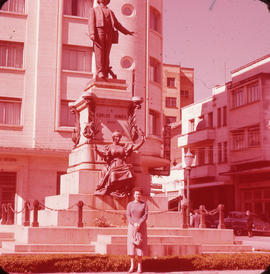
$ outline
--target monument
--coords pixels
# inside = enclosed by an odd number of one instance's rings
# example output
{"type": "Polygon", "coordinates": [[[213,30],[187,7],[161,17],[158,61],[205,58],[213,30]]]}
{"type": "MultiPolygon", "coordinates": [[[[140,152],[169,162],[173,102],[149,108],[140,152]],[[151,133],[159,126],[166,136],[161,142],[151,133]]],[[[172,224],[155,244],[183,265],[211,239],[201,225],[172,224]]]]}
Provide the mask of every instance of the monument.
{"type": "MultiPolygon", "coordinates": [[[[133,186],[137,186],[141,188],[148,204],[149,212],[148,224],[149,230],[149,243],[148,250],[150,256],[189,254],[233,249],[233,234],[231,230],[215,229],[180,229],[180,219],[179,212],[168,212],[168,202],[167,197],[150,197],[150,176],[148,172],[148,167],[161,167],[168,164],[168,160],[162,159],[158,153],[153,157],[154,144],[148,145],[150,152],[143,160],[140,150],[147,141],[136,120],[137,114],[140,110],[143,103],[143,98],[133,95],[129,90],[125,80],[120,80],[112,71],[110,64],[110,52],[112,44],[117,42],[118,30],[125,34],[134,35],[119,23],[113,12],[107,6],[110,0],[98,0],[98,7],[91,9],[89,23],[89,35],[93,42],[96,61],[96,77],[90,80],[85,89],[81,90],[77,100],[69,105],[76,118],[76,124],[72,136],[72,140],[74,144],[69,156],[69,166],[66,174],[61,176],[60,195],[46,196],[43,210],[39,210],[39,201],[35,203],[35,210],[30,221],[24,222],[25,226],[17,226],[9,229],[13,232],[6,235],[6,240],[2,240],[2,251],[13,252],[48,253],[54,252],[61,253],[88,253],[126,254],[126,247],[127,225],[125,217],[126,206],[130,198],[130,192],[133,186]],[[97,220],[108,220],[108,227],[101,227],[97,220]],[[147,168],[143,169],[144,164],[147,168]]],[[[244,248],[237,246],[238,250],[247,250],[244,248]]]]}
{"type": "MultiPolygon", "coordinates": [[[[93,41],[96,64],[96,74],[88,83],[77,100],[69,105],[76,118],[75,127],[72,134],[72,140],[74,144],[69,156],[69,166],[66,174],[61,176],[60,195],[46,197],[45,201],[46,207],[69,211],[75,202],[81,201],[89,208],[84,214],[84,225],[89,226],[95,225],[95,218],[102,213],[114,225],[124,225],[123,216],[130,198],[132,189],[136,186],[142,188],[146,199],[150,200],[150,210],[167,210],[168,206],[166,197],[154,201],[150,196],[150,175],[141,169],[142,163],[139,149],[144,145],[146,139],[143,131],[137,123],[136,116],[144,101],[141,97],[133,96],[127,85],[125,80],[117,79],[110,65],[110,52],[112,44],[119,42],[113,37],[118,37],[118,31],[131,35],[135,34],[124,28],[119,22],[113,12],[107,6],[110,0],[97,0],[98,6],[90,10],[89,25],[89,37],[93,41]],[[116,211],[114,215],[104,211],[116,211]]],[[[49,212],[45,210],[40,213],[40,225],[76,225],[76,215],[61,211],[49,212]]],[[[172,220],[168,223],[178,223],[178,220],[172,220]]]]}
{"type": "Polygon", "coordinates": [[[82,95],[74,104],[70,104],[71,111],[75,114],[76,120],[76,127],[73,133],[72,138],[74,145],[70,158],[70,167],[68,172],[79,172],[82,170],[89,170],[89,183],[94,185],[88,194],[92,194],[94,186],[95,188],[94,195],[99,196],[109,195],[120,199],[129,196],[133,187],[136,183],[133,164],[128,161],[128,157],[142,146],[145,141],[145,137],[143,132],[136,123],[136,110],[140,109],[143,99],[136,97],[132,97],[127,91],[126,81],[122,80],[116,80],[117,76],[112,71],[110,64],[110,51],[113,43],[118,43],[118,30],[127,36],[135,34],[123,27],[117,19],[112,10],[107,7],[111,0],[97,0],[98,6],[90,9],[89,24],[89,37],[93,42],[96,64],[96,77],[89,82],[82,95]],[[98,166],[101,171],[97,177],[92,165],[98,166]],[[124,144],[119,143],[123,136],[124,144]],[[110,75],[113,79],[109,80],[110,75]]]}

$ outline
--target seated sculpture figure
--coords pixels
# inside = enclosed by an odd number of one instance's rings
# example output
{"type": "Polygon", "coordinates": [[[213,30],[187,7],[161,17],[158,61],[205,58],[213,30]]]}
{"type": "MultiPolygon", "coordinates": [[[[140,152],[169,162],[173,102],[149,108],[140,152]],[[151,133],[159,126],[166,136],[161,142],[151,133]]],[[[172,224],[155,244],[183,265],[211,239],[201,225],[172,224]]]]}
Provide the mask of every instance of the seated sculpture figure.
{"type": "Polygon", "coordinates": [[[96,145],[95,147],[96,153],[102,157],[107,164],[106,169],[100,182],[96,189],[95,195],[109,195],[113,196],[117,198],[122,198],[130,194],[133,186],[133,182],[134,176],[132,170],[132,165],[126,162],[127,157],[134,151],[139,149],[145,141],[145,137],[142,131],[140,131],[141,139],[139,143],[137,144],[132,143],[120,144],[120,142],[122,135],[119,131],[115,131],[112,136],[113,143],[104,147],[103,149],[99,149],[96,145]]]}

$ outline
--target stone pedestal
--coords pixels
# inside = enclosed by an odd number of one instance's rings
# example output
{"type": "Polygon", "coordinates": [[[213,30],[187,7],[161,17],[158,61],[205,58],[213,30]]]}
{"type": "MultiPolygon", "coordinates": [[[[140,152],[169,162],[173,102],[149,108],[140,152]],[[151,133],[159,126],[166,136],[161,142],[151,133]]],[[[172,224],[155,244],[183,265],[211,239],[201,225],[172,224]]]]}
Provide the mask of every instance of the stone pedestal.
{"type": "MultiPolygon", "coordinates": [[[[122,137],[121,142],[126,143],[137,141],[134,135],[134,119],[136,115],[136,110],[142,102],[141,98],[132,97],[127,90],[127,86],[125,80],[118,80],[96,81],[91,80],[84,92],[74,103],[70,104],[70,107],[76,116],[76,128],[73,135],[74,146],[69,156],[69,167],[66,175],[62,176],[61,181],[61,194],[93,194],[102,176],[102,171],[105,167],[106,163],[96,155],[94,144],[102,146],[112,143],[112,133],[117,130],[122,133],[122,137]]],[[[135,185],[140,185],[148,195],[150,191],[150,176],[142,173],[140,165],[140,152],[134,152],[132,156],[132,164],[134,168],[136,180],[135,185]]]]}
{"type": "MultiPolygon", "coordinates": [[[[101,147],[112,143],[112,133],[117,130],[122,133],[121,143],[137,143],[136,130],[136,112],[139,108],[143,100],[137,97],[133,97],[127,91],[127,87],[125,81],[121,80],[109,80],[105,82],[95,81],[90,82],[88,86],[82,94],[70,107],[76,116],[76,125],[72,138],[74,146],[69,156],[69,166],[66,174],[61,176],[60,195],[46,197],[45,201],[45,205],[47,209],[39,211],[39,222],[40,226],[76,226],[78,221],[78,201],[84,202],[83,211],[83,222],[84,226],[95,226],[95,221],[97,218],[104,217],[114,226],[126,226],[125,213],[127,204],[133,198],[129,196],[121,199],[114,198],[108,195],[100,196],[93,195],[103,175],[102,171],[107,164],[96,154],[95,145],[101,147]]],[[[149,158],[148,166],[162,162],[162,158],[154,157],[150,158],[146,155],[142,157],[140,152],[133,152],[127,160],[132,164],[134,176],[134,185],[142,188],[149,208],[149,217],[148,222],[150,226],[176,227],[180,225],[180,220],[178,212],[166,212],[168,209],[168,201],[166,197],[150,198],[150,176],[147,172],[147,168],[142,171],[141,165],[149,158]]]]}

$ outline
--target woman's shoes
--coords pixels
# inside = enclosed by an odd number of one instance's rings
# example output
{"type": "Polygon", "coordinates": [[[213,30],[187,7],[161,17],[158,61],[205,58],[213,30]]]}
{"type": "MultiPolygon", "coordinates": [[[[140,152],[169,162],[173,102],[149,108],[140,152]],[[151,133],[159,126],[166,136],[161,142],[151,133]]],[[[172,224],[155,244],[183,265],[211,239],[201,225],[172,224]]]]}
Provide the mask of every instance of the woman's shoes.
{"type": "Polygon", "coordinates": [[[138,264],[137,274],[138,273],[142,273],[142,268],[140,264],[138,264]]]}
{"type": "Polygon", "coordinates": [[[129,271],[128,272],[128,273],[132,273],[134,271],[134,267],[130,267],[129,271]]]}
{"type": "MultiPolygon", "coordinates": [[[[129,273],[130,273],[134,272],[134,268],[130,268],[128,272],[129,273]]],[[[142,273],[142,269],[140,268],[138,268],[137,271],[137,273],[142,273]]]]}

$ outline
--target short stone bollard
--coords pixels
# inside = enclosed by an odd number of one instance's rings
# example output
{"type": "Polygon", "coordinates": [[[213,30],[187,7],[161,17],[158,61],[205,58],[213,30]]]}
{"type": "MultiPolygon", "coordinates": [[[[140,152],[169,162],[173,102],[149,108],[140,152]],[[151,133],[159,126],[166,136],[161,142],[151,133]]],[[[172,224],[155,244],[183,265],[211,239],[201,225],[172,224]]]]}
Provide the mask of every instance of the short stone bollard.
{"type": "Polygon", "coordinates": [[[29,201],[25,201],[25,210],[24,221],[23,225],[26,226],[30,226],[30,203],[29,201]]]}
{"type": "Polygon", "coordinates": [[[33,217],[32,227],[39,227],[38,216],[39,205],[39,201],[38,200],[34,200],[33,205],[34,206],[33,217]]]}
{"type": "Polygon", "coordinates": [[[205,211],[205,207],[204,205],[200,205],[199,209],[200,213],[200,218],[201,216],[200,223],[199,227],[202,228],[206,228],[205,219],[205,213],[206,215],[205,211]]]}
{"type": "Polygon", "coordinates": [[[84,205],[83,201],[80,200],[77,205],[78,207],[78,222],[77,226],[79,227],[83,227],[83,220],[82,222],[83,214],[83,205],[84,205]]]}
{"type": "Polygon", "coordinates": [[[12,209],[12,205],[13,204],[9,203],[7,205],[7,220],[6,224],[9,225],[15,224],[14,223],[14,215],[12,209]]]}
{"type": "Polygon", "coordinates": [[[223,229],[225,228],[224,219],[224,206],[223,204],[219,204],[218,206],[219,216],[219,220],[218,229],[223,229]]]}
{"type": "Polygon", "coordinates": [[[181,211],[182,223],[182,228],[184,229],[188,228],[187,219],[187,206],[188,205],[184,204],[183,203],[181,211]]]}
{"type": "Polygon", "coordinates": [[[1,224],[7,224],[7,206],[4,202],[2,205],[2,217],[1,224]]]}

